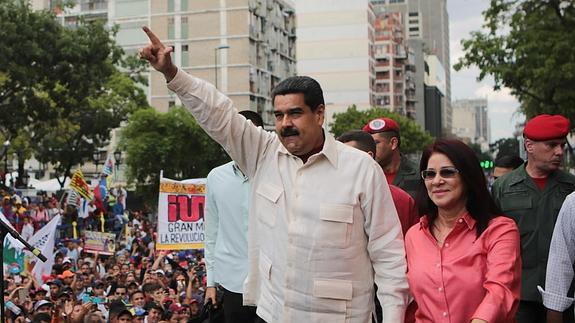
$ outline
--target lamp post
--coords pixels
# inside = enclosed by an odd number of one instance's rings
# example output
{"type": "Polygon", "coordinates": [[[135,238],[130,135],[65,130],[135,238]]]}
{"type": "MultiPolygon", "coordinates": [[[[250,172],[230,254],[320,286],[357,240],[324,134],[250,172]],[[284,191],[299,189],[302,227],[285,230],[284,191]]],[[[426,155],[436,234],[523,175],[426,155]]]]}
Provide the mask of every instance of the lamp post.
{"type": "Polygon", "coordinates": [[[3,143],[3,148],[5,160],[4,169],[4,174],[3,183],[6,187],[6,176],[8,172],[8,150],[10,146],[10,142],[11,141],[7,140],[3,143]]]}
{"type": "Polygon", "coordinates": [[[115,161],[115,166],[116,170],[114,173],[114,181],[116,181],[118,177],[119,167],[122,162],[122,152],[119,150],[117,150],[113,153],[115,161]]]}
{"type": "Polygon", "coordinates": [[[101,152],[99,150],[95,150],[97,151],[94,151],[92,156],[93,158],[94,163],[96,167],[96,171],[95,172],[97,177],[98,173],[98,167],[101,157],[101,152]]]}
{"type": "Polygon", "coordinates": [[[22,183],[24,187],[24,188],[28,188],[29,180],[30,176],[28,172],[26,171],[23,176],[21,182],[22,180],[22,183]]]}
{"type": "Polygon", "coordinates": [[[214,48],[215,56],[215,63],[214,67],[215,71],[215,86],[217,90],[218,88],[218,51],[222,49],[229,49],[230,47],[229,45],[223,44],[214,48]]]}

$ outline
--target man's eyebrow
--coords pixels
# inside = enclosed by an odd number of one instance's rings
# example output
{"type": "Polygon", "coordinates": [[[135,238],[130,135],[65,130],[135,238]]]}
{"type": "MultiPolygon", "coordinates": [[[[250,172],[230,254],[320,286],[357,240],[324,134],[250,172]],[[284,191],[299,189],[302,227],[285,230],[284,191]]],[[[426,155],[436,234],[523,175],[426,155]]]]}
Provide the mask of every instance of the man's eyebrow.
{"type": "Polygon", "coordinates": [[[274,110],[274,112],[272,113],[277,114],[292,113],[303,112],[304,109],[301,107],[293,107],[284,112],[285,111],[274,110]]]}

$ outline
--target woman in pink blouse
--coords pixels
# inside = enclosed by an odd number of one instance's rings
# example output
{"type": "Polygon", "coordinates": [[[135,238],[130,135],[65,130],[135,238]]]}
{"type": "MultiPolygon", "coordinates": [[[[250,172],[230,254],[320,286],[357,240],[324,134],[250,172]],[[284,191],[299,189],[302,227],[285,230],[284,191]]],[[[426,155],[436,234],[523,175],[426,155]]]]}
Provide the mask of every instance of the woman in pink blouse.
{"type": "Polygon", "coordinates": [[[418,187],[417,202],[422,217],[419,224],[410,228],[405,238],[409,285],[418,307],[415,314],[416,322],[453,323],[474,322],[514,322],[519,300],[521,267],[519,233],[514,221],[502,215],[489,194],[485,177],[474,152],[465,144],[460,141],[451,139],[438,139],[424,151],[420,164],[422,179],[418,187]]]}

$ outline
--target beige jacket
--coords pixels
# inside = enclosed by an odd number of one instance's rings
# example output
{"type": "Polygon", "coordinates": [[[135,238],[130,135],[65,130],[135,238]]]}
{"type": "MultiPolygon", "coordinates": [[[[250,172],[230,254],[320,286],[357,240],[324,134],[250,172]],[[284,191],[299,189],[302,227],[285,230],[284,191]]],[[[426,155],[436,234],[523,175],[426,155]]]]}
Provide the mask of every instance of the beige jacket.
{"type": "Polygon", "coordinates": [[[407,298],[406,264],[400,224],[382,169],[367,154],[338,142],[326,131],[323,151],[310,157],[306,164],[285,149],[276,135],[254,126],[235,110],[230,99],[215,90],[213,86],[180,70],[168,85],[179,97],[205,131],[222,145],[249,178],[252,185],[248,238],[249,272],[244,288],[244,303],[258,305],[257,314],[267,322],[351,322],[364,323],[371,322],[371,315],[374,305],[374,279],[379,288],[378,297],[384,309],[384,322],[393,323],[403,322],[407,298]]]}

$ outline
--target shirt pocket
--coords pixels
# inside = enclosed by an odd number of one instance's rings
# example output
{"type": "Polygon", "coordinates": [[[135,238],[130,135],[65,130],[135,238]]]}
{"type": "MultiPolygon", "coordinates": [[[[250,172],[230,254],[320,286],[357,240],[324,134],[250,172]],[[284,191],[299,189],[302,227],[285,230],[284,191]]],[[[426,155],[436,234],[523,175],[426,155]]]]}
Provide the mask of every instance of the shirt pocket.
{"type": "Polygon", "coordinates": [[[317,232],[316,237],[318,245],[323,247],[346,248],[350,244],[353,221],[353,217],[354,209],[353,205],[345,204],[324,204],[326,203],[320,205],[320,222],[317,228],[317,232]]]}
{"type": "Polygon", "coordinates": [[[531,195],[525,191],[513,191],[505,193],[504,194],[501,199],[501,206],[504,214],[514,219],[517,224],[520,233],[521,255],[523,268],[532,268],[536,266],[538,262],[537,255],[537,237],[536,233],[537,219],[534,208],[531,195]]]}
{"type": "Polygon", "coordinates": [[[313,293],[314,301],[312,319],[313,322],[330,323],[346,323],[347,304],[352,300],[353,292],[353,286],[352,281],[328,279],[314,279],[313,293]]]}
{"type": "Polygon", "coordinates": [[[258,200],[257,207],[257,215],[259,220],[266,225],[273,228],[275,226],[277,214],[278,210],[277,211],[278,203],[279,199],[283,193],[283,189],[280,187],[269,183],[264,183],[257,187],[256,191],[258,200]]]}

